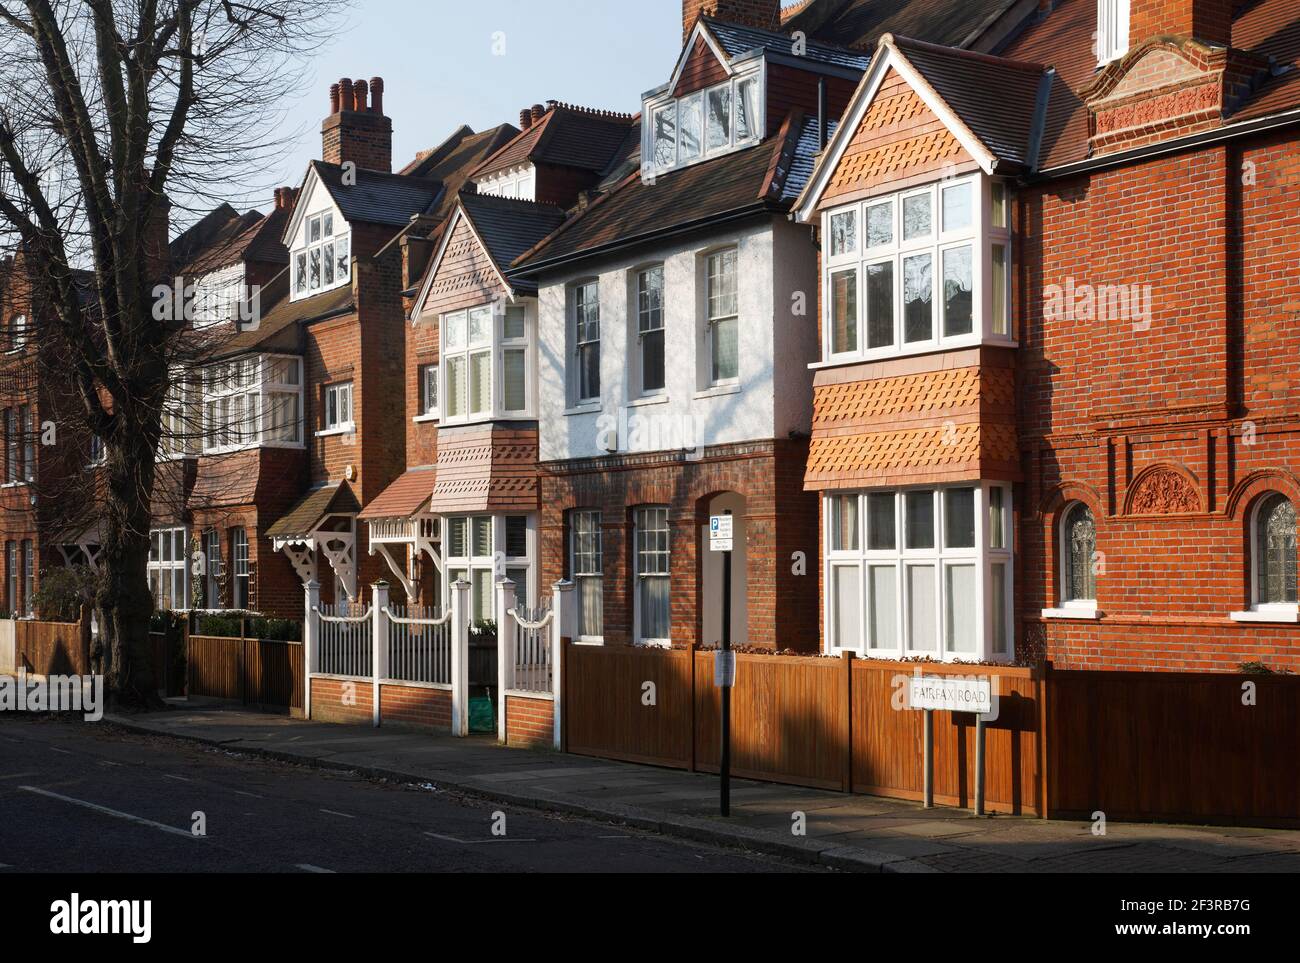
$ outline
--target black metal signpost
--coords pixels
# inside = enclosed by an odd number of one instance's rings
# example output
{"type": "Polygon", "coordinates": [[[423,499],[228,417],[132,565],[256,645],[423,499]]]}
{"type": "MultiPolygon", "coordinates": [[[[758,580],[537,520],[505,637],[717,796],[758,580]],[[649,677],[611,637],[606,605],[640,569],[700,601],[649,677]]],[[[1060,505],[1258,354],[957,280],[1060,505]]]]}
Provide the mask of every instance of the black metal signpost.
{"type": "Polygon", "coordinates": [[[721,690],[720,811],[722,817],[728,817],[730,808],[730,756],[731,690],[734,683],[734,673],[731,650],[731,606],[733,537],[731,511],[726,511],[724,516],[711,518],[710,527],[711,550],[723,553],[723,570],[721,636],[721,649],[715,671],[715,682],[721,690]]]}

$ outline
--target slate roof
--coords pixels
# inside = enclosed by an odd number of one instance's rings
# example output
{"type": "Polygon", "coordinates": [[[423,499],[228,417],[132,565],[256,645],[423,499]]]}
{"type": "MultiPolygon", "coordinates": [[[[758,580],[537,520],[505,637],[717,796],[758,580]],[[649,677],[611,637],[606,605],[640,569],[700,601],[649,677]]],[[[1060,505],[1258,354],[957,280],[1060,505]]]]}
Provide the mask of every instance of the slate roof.
{"type": "MultiPolygon", "coordinates": [[[[757,49],[793,56],[791,33],[769,31],[755,27],[730,23],[705,16],[702,20],[728,56],[733,58],[757,49]]],[[[827,42],[819,42],[818,38],[810,38],[803,57],[812,62],[832,65],[861,71],[866,69],[869,59],[868,53],[827,42]]]]}
{"type": "Polygon", "coordinates": [[[229,203],[222,203],[169,243],[169,254],[173,264],[185,264],[192,260],[224,230],[240,218],[239,213],[229,203]]]}
{"type": "Polygon", "coordinates": [[[266,536],[271,539],[298,538],[307,536],[328,516],[337,514],[352,515],[359,513],[360,506],[348,482],[330,484],[311,491],[288,512],[267,529],[266,536]]]}
{"type": "Polygon", "coordinates": [[[178,267],[177,273],[183,276],[200,276],[245,261],[261,261],[276,264],[289,264],[288,252],[281,239],[292,210],[277,208],[268,216],[256,211],[251,211],[230,221],[205,245],[186,262],[178,267]]]}
{"type": "Polygon", "coordinates": [[[424,152],[400,172],[404,175],[438,180],[443,186],[442,196],[430,214],[440,219],[447,217],[455,206],[459,194],[475,171],[485,160],[518,135],[518,129],[509,124],[503,124],[478,134],[467,126],[463,126],[437,148],[424,152]]]}
{"type": "Polygon", "coordinates": [[[344,186],[342,166],[315,160],[311,165],[347,221],[395,227],[406,226],[412,216],[428,212],[444,190],[442,182],[433,179],[400,174],[387,174],[357,168],[355,185],[344,186]]]}
{"type": "Polygon", "coordinates": [[[504,272],[513,262],[561,226],[566,218],[565,211],[559,207],[522,200],[475,194],[467,191],[461,194],[461,203],[492,258],[504,272]]]}
{"type": "MultiPolygon", "coordinates": [[[[818,142],[819,136],[819,125],[817,117],[806,117],[803,122],[794,156],[781,195],[782,200],[791,203],[797,199],[809,182],[816,168],[817,156],[820,150],[818,142]]],[[[828,144],[838,127],[838,120],[828,120],[826,137],[828,144]]]]}
{"type": "Polygon", "coordinates": [[[635,123],[635,118],[628,115],[551,103],[545,115],[486,160],[473,174],[478,177],[530,162],[577,168],[594,173],[604,172],[626,142],[629,127],[635,123]]]}
{"type": "Polygon", "coordinates": [[[967,45],[988,25],[1016,4],[1019,0],[814,0],[783,23],[787,31],[803,30],[813,40],[869,51],[873,49],[882,35],[889,32],[918,37],[947,46],[967,45]]]}
{"type": "Polygon", "coordinates": [[[803,115],[788,119],[779,132],[756,146],[657,176],[653,184],[644,184],[639,174],[632,174],[515,263],[518,274],[531,275],[540,265],[617,246],[624,246],[654,239],[676,229],[683,229],[723,217],[788,209],[783,190],[793,165],[788,161],[802,139],[803,115]]]}

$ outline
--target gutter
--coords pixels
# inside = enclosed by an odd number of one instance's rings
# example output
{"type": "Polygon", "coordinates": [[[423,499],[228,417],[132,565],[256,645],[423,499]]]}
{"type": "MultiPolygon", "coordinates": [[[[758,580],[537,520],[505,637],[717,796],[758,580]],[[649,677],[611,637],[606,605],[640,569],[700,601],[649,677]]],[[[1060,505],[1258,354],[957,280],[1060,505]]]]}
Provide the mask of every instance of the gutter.
{"type": "Polygon", "coordinates": [[[1260,133],[1283,129],[1300,124],[1300,109],[1243,123],[1229,125],[1189,136],[1178,140],[1150,145],[1098,158],[1091,158],[1049,169],[1022,178],[1021,183],[1032,184],[1099,170],[1224,142],[1260,133]]]}

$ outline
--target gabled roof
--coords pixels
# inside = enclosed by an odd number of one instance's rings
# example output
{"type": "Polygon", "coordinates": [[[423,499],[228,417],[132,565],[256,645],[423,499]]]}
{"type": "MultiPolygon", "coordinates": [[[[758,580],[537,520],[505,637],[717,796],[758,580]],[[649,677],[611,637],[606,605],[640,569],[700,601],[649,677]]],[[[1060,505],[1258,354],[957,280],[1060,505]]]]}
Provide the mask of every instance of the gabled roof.
{"type": "Polygon", "coordinates": [[[360,512],[360,506],[350,485],[346,482],[325,485],[310,492],[288,512],[267,529],[266,537],[273,539],[295,539],[310,536],[330,515],[354,515],[360,512]]]}
{"type": "Polygon", "coordinates": [[[595,173],[604,172],[625,141],[628,130],[635,122],[635,116],[606,111],[600,111],[551,102],[544,116],[501,148],[474,171],[474,177],[480,177],[526,163],[538,163],[577,168],[595,173]]]}
{"type": "Polygon", "coordinates": [[[431,214],[438,218],[446,218],[455,206],[458,195],[478,167],[487,159],[518,135],[518,129],[511,124],[503,124],[480,133],[474,133],[467,125],[461,128],[439,147],[423,154],[404,169],[401,174],[440,181],[443,186],[443,194],[431,214]]]}
{"type": "Polygon", "coordinates": [[[199,276],[245,261],[261,261],[276,264],[288,264],[288,251],[280,239],[291,213],[288,209],[277,208],[268,217],[255,210],[228,222],[211,241],[200,249],[177,270],[179,274],[192,277],[199,276]]]}
{"type": "Polygon", "coordinates": [[[236,209],[227,203],[222,203],[169,243],[169,253],[172,264],[184,264],[192,260],[224,230],[241,217],[236,209]]]}
{"type": "Polygon", "coordinates": [[[880,39],[877,51],[803,194],[796,203],[801,220],[809,220],[887,75],[896,71],[987,174],[1024,173],[1034,168],[1046,120],[1052,72],[1043,66],[884,34],[880,39]]]}
{"type": "Polygon", "coordinates": [[[519,294],[536,294],[537,287],[535,281],[512,279],[506,270],[520,255],[532,248],[562,225],[567,217],[560,207],[523,200],[477,194],[468,188],[458,196],[458,207],[442,229],[440,247],[426,269],[413,310],[413,317],[418,317],[430,291],[458,222],[463,218],[490,259],[502,284],[519,294]]]}
{"type": "Polygon", "coordinates": [[[806,163],[798,153],[810,145],[803,139],[804,119],[799,114],[788,117],[779,132],[756,146],[661,175],[650,185],[643,182],[639,174],[632,174],[516,262],[513,276],[531,276],[547,266],[612,249],[647,242],[677,232],[736,217],[788,209],[783,195],[792,170],[806,163]]]}
{"type": "Polygon", "coordinates": [[[972,43],[984,29],[1017,4],[1021,0],[814,0],[783,21],[783,26],[791,32],[801,30],[814,40],[866,50],[874,48],[883,34],[892,33],[918,37],[947,46],[966,46],[972,43]]]}
{"type": "Polygon", "coordinates": [[[444,189],[441,182],[433,179],[399,174],[388,174],[357,168],[354,185],[344,185],[344,167],[316,160],[311,162],[311,170],[329,192],[345,219],[350,223],[362,223],[396,227],[404,226],[413,215],[427,213],[444,189]]]}

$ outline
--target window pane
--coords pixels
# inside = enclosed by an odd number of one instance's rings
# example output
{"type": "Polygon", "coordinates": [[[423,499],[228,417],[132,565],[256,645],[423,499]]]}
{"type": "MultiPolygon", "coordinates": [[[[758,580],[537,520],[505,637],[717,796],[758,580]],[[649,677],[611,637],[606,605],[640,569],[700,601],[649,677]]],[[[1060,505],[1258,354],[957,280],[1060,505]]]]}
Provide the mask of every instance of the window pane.
{"type": "Polygon", "coordinates": [[[933,566],[908,566],[907,571],[909,648],[913,652],[933,652],[936,648],[937,637],[935,599],[935,572],[933,566]]]}
{"type": "MultiPolygon", "coordinates": [[[[468,557],[467,549],[469,545],[467,541],[469,520],[465,518],[451,518],[448,524],[448,551],[449,557],[458,558],[468,557]]],[[[456,581],[453,576],[452,581],[456,581]]]]}
{"type": "Polygon", "coordinates": [[[893,209],[893,202],[887,202],[866,207],[867,248],[873,248],[892,244],[894,240],[893,209]]]}
{"type": "Polygon", "coordinates": [[[948,652],[972,655],[976,649],[977,626],[975,597],[976,583],[976,569],[974,565],[947,566],[946,573],[946,639],[948,652]]]}
{"type": "Polygon", "coordinates": [[[934,493],[930,491],[906,492],[905,497],[906,549],[931,549],[935,547],[934,521],[934,493]]]}
{"type": "Polygon", "coordinates": [[[473,558],[488,558],[493,556],[492,539],[492,517],[475,517],[471,521],[473,539],[472,544],[473,558]]]}
{"type": "Polygon", "coordinates": [[[973,328],[972,297],[973,284],[972,277],[972,247],[966,246],[943,251],[944,281],[944,334],[948,337],[972,333],[973,328]]]}
{"type": "Polygon", "coordinates": [[[868,581],[870,613],[869,624],[871,649],[892,649],[897,647],[897,604],[896,600],[897,570],[895,565],[883,566],[871,566],[868,570],[868,581]]]}
{"type": "Polygon", "coordinates": [[[469,414],[479,414],[489,411],[491,407],[491,354],[485,351],[470,355],[469,414]]]}
{"type": "Polygon", "coordinates": [[[832,337],[832,353],[837,354],[856,351],[858,347],[858,336],[857,273],[855,269],[832,274],[831,281],[832,337]]]}
{"type": "Polygon", "coordinates": [[[1006,598],[1006,579],[1007,565],[1003,563],[996,563],[991,566],[990,595],[992,630],[991,650],[994,654],[1005,655],[1008,651],[1007,611],[1006,598]]]}
{"type": "Polygon", "coordinates": [[[905,341],[909,343],[928,341],[933,338],[932,282],[932,255],[924,254],[905,258],[903,262],[904,334],[905,341]]]}
{"type": "Polygon", "coordinates": [[[1273,495],[1260,507],[1257,518],[1256,549],[1258,556],[1259,603],[1264,604],[1297,603],[1297,591],[1296,516],[1291,501],[1280,495],[1273,495]]]}
{"type": "Polygon", "coordinates": [[[475,569],[471,571],[472,594],[471,603],[475,621],[490,621],[493,617],[494,601],[493,597],[495,589],[493,583],[493,574],[491,569],[475,569]]]}
{"type": "Polygon", "coordinates": [[[307,256],[305,252],[295,254],[295,266],[294,270],[295,276],[295,292],[302,293],[307,291],[308,280],[307,263],[307,256]]]}
{"type": "Polygon", "coordinates": [[[859,547],[859,526],[858,517],[859,503],[857,495],[835,496],[830,499],[831,511],[831,529],[832,543],[831,547],[833,551],[857,551],[859,547]]]}
{"type": "Polygon", "coordinates": [[[640,581],[640,610],[641,624],[640,639],[661,640],[670,638],[670,581],[668,577],[644,577],[640,581]]]}
{"type": "Polygon", "coordinates": [[[579,349],[579,385],[578,390],[579,400],[591,400],[600,398],[600,365],[599,342],[582,345],[579,349]]]}
{"type": "Polygon", "coordinates": [[[1001,182],[996,181],[991,184],[992,218],[992,226],[996,228],[1006,228],[1008,223],[1007,216],[1007,194],[1005,185],[1001,182]]]}
{"type": "Polygon", "coordinates": [[[526,352],[522,350],[508,350],[503,353],[503,397],[504,410],[512,412],[526,410],[526,352]]]}
{"type": "Polygon", "coordinates": [[[468,347],[475,347],[490,345],[491,341],[492,310],[489,306],[470,310],[468,314],[467,328],[468,332],[468,347]]]}
{"type": "Polygon", "coordinates": [[[466,315],[463,311],[443,317],[443,335],[444,345],[447,350],[457,350],[463,348],[466,343],[466,315]]]}
{"type": "Polygon", "coordinates": [[[315,290],[319,288],[321,283],[321,252],[318,247],[309,251],[309,286],[311,290],[315,290]]]}
{"type": "Polygon", "coordinates": [[[326,285],[333,285],[335,278],[335,271],[336,263],[334,255],[334,244],[330,242],[323,246],[322,260],[323,272],[323,283],[326,285]]]}
{"type": "Polygon", "coordinates": [[[447,393],[448,393],[446,414],[452,418],[464,416],[467,394],[466,371],[466,360],[463,356],[447,358],[446,365],[447,393]]]}
{"type": "Polygon", "coordinates": [[[858,566],[834,566],[832,570],[832,587],[831,610],[833,643],[842,648],[861,649],[861,603],[860,570],[858,566]]]}
{"type": "Polygon", "coordinates": [[[841,255],[854,253],[857,249],[857,211],[848,211],[835,214],[830,217],[831,247],[831,256],[836,257],[841,255]]]}
{"type": "Polygon", "coordinates": [[[928,192],[923,194],[914,195],[903,200],[903,240],[908,241],[932,237],[932,207],[931,196],[928,192]]]}
{"type": "Polygon", "coordinates": [[[975,547],[975,493],[973,488],[944,490],[945,510],[945,547],[954,549],[975,547]]]}
{"type": "Polygon", "coordinates": [[[728,146],[731,141],[731,85],[724,85],[707,91],[707,149],[712,150],[728,146]]]}
{"type": "Polygon", "coordinates": [[[737,291],[737,252],[734,248],[711,255],[708,260],[707,296],[708,302],[708,318],[712,320],[737,314],[738,310],[737,291]]]}
{"type": "Polygon", "coordinates": [[[867,266],[867,302],[868,348],[872,349],[893,346],[895,337],[894,310],[894,265],[892,261],[867,266]]]}
{"type": "Polygon", "coordinates": [[[972,225],[972,208],[973,186],[969,181],[962,184],[946,187],[942,190],[943,220],[943,231],[948,232],[968,230],[972,225]]]}
{"type": "Polygon", "coordinates": [[[337,240],[335,246],[335,258],[336,275],[339,281],[349,280],[351,263],[350,254],[350,235],[345,235],[337,240]]]}
{"type": "Polygon", "coordinates": [[[1007,249],[1005,245],[993,245],[992,250],[991,306],[992,318],[992,328],[994,335],[1009,335],[1009,321],[1007,309],[1007,293],[1008,281],[1006,257],[1007,249]]]}
{"type": "Polygon", "coordinates": [[[761,129],[760,109],[758,93],[758,79],[752,78],[737,83],[736,126],[736,139],[738,143],[757,137],[761,129]]]}
{"type": "Polygon", "coordinates": [[[642,390],[647,392],[662,390],[665,386],[665,370],[664,331],[660,329],[641,336],[642,363],[642,390]]]}
{"type": "Polygon", "coordinates": [[[670,167],[676,163],[676,104],[654,111],[654,162],[657,167],[670,167]]]}
{"type": "Polygon", "coordinates": [[[638,278],[638,332],[642,334],[656,330],[661,330],[663,326],[663,290],[664,276],[662,267],[655,267],[639,273],[638,278]]]}
{"type": "Polygon", "coordinates": [[[576,589],[579,609],[579,636],[587,638],[598,638],[603,636],[603,578],[599,576],[578,576],[576,589]]]}
{"type": "Polygon", "coordinates": [[[702,96],[696,96],[683,99],[680,103],[680,135],[681,139],[680,156],[683,161],[691,160],[700,157],[702,150],[703,124],[703,109],[702,96]]]}
{"type": "Polygon", "coordinates": [[[528,556],[527,539],[527,518],[522,516],[511,516],[506,518],[506,557],[511,558],[524,558],[528,556]]]}
{"type": "Polygon", "coordinates": [[[874,493],[867,496],[868,549],[872,551],[892,551],[897,547],[896,524],[896,499],[894,493],[874,493]]]}
{"type": "Polygon", "coordinates": [[[714,322],[712,379],[715,383],[738,379],[738,319],[733,317],[725,320],[714,322]]]}
{"type": "Polygon", "coordinates": [[[1006,526],[1005,509],[1005,489],[999,486],[989,488],[989,530],[988,537],[989,547],[993,549],[1004,549],[1006,545],[1005,530],[1006,526]]]}
{"type": "Polygon", "coordinates": [[[1097,598],[1093,562],[1096,550],[1095,524],[1091,510],[1079,503],[1069,512],[1064,529],[1066,545],[1065,601],[1093,601],[1097,598]]]}
{"type": "Polygon", "coordinates": [[[507,340],[519,340],[524,338],[526,333],[526,309],[521,305],[506,306],[503,322],[503,337],[507,340]]]}

